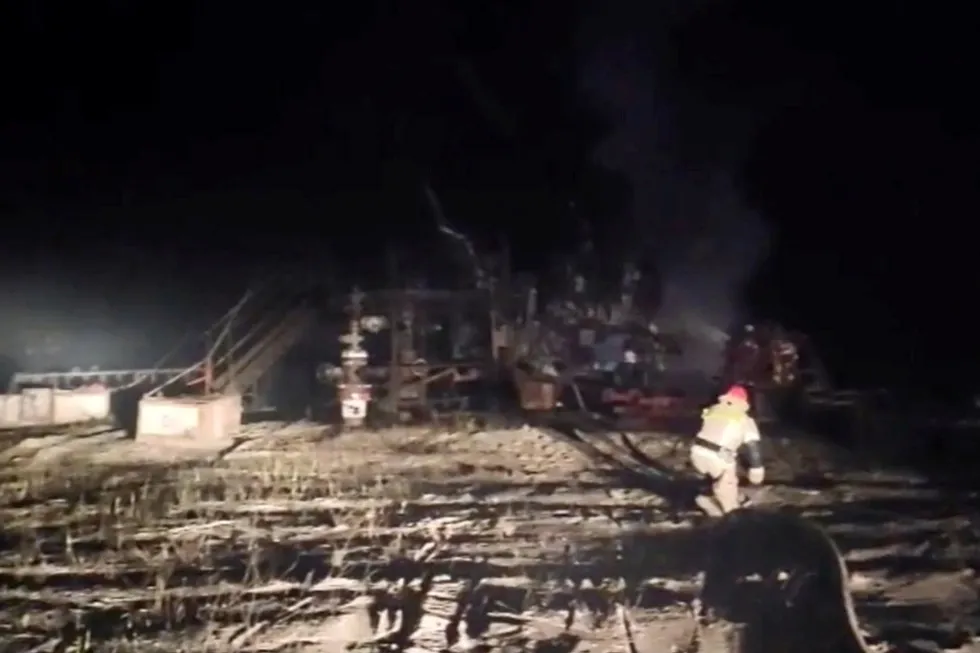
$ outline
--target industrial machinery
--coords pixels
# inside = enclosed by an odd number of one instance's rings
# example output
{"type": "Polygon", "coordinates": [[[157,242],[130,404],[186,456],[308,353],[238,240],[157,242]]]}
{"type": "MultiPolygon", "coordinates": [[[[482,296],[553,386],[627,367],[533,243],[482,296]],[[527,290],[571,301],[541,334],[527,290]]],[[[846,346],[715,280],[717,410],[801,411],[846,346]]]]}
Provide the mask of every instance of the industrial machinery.
{"type": "Polygon", "coordinates": [[[342,421],[345,427],[356,428],[363,426],[367,418],[368,408],[371,398],[372,386],[363,379],[364,368],[369,364],[369,356],[362,346],[364,338],[361,329],[362,320],[367,328],[377,324],[362,316],[364,295],[356,287],[350,297],[348,331],[338,339],[344,346],[340,353],[340,375],[337,392],[342,421]]]}
{"type": "Polygon", "coordinates": [[[682,354],[681,341],[676,335],[661,332],[653,320],[654,306],[634,301],[640,273],[630,264],[624,266],[618,292],[592,293],[590,280],[572,268],[567,271],[568,280],[538,313],[536,291],[516,329],[517,363],[512,367],[522,407],[526,410],[543,411],[563,407],[602,413],[632,424],[659,426],[697,414],[704,394],[693,390],[690,383],[680,383],[673,369],[676,358],[682,354]]]}
{"type": "Polygon", "coordinates": [[[369,412],[382,423],[428,420],[442,413],[485,411],[495,407],[498,374],[506,354],[508,326],[490,289],[440,290],[417,287],[402,290],[356,291],[350,297],[348,331],[340,340],[347,346],[340,353],[340,367],[323,363],[318,370],[319,381],[336,391],[345,425],[355,427],[362,425],[369,412]],[[354,402],[366,402],[367,411],[362,415],[354,402]]]}
{"type": "MultiPolygon", "coordinates": [[[[648,279],[630,262],[604,280],[595,266],[565,263],[560,274],[540,283],[512,276],[506,253],[495,257],[480,256],[471,242],[445,225],[455,242],[463,240],[462,259],[473,267],[468,288],[434,289],[419,281],[397,289],[332,292],[322,283],[283,286],[260,297],[247,298],[210,332],[213,345],[187,375],[207,393],[224,392],[258,395],[258,383],[283,355],[303,340],[318,361],[329,360],[316,368],[319,396],[327,395],[330,413],[352,429],[374,420],[384,424],[428,419],[449,413],[499,411],[512,397],[523,411],[547,412],[564,408],[604,414],[638,426],[660,427],[696,416],[714,394],[719,382],[742,382],[756,391],[758,406],[769,406],[769,397],[819,385],[821,374],[803,339],[772,326],[750,338],[732,338],[717,379],[707,370],[683,370],[686,333],[661,330],[657,323],[657,279],[648,279]]],[[[412,278],[393,265],[389,280],[412,278]]]]}

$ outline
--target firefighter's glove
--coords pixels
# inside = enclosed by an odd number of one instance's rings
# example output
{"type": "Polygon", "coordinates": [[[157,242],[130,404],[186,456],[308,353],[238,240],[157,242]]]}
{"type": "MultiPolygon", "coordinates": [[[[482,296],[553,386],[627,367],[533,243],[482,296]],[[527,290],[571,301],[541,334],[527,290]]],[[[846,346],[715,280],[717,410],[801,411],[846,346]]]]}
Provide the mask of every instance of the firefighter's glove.
{"type": "Polygon", "coordinates": [[[762,467],[753,467],[748,470],[748,479],[751,484],[756,485],[760,485],[763,483],[765,476],[765,469],[762,467]]]}

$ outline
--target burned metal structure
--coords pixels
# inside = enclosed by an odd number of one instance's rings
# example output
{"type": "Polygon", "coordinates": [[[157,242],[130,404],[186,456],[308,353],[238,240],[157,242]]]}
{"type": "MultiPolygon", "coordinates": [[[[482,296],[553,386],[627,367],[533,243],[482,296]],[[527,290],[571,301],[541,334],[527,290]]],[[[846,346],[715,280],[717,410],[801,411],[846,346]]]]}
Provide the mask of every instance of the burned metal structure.
{"type": "Polygon", "coordinates": [[[319,381],[334,389],[345,425],[355,427],[363,424],[368,412],[380,423],[430,419],[440,414],[485,410],[495,407],[494,391],[502,371],[502,357],[507,329],[493,292],[489,289],[443,290],[417,287],[397,290],[355,291],[349,296],[347,331],[338,338],[345,346],[339,353],[339,365],[324,362],[318,370],[319,381]]]}
{"type": "Polygon", "coordinates": [[[514,373],[524,410],[552,410],[563,407],[602,413],[625,422],[664,423],[696,415],[703,388],[707,383],[701,378],[694,384],[676,374],[675,362],[683,353],[683,334],[663,332],[654,320],[657,305],[637,300],[643,277],[636,266],[626,263],[615,289],[586,276],[572,267],[566,267],[564,278],[543,302],[539,301],[539,292],[535,287],[527,290],[526,307],[515,329],[515,356],[514,373]]]}
{"type": "Polygon", "coordinates": [[[714,326],[691,320],[661,320],[656,292],[643,287],[644,277],[634,264],[625,263],[617,286],[591,279],[573,266],[566,266],[563,276],[543,301],[537,287],[524,288],[524,309],[514,324],[514,376],[524,410],[550,411],[562,408],[604,414],[626,428],[688,428],[723,387],[738,382],[752,391],[755,416],[763,422],[787,419],[809,420],[816,411],[853,411],[860,403],[858,393],[834,390],[815,345],[805,334],[789,331],[774,323],[743,327],[743,331],[731,335],[714,326]],[[712,350],[711,362],[701,359],[693,363],[687,360],[688,349],[712,350]]]}
{"type": "Polygon", "coordinates": [[[435,419],[448,414],[575,411],[603,415],[628,428],[684,428],[716,394],[721,384],[740,383],[751,388],[761,420],[776,418],[788,402],[820,401],[829,384],[809,339],[771,324],[729,337],[717,326],[660,319],[659,279],[629,261],[616,270],[600,270],[587,247],[540,280],[514,275],[506,251],[486,257],[463,235],[441,222],[439,229],[456,243],[459,263],[472,269],[455,288],[433,288],[420,280],[400,287],[395,281],[410,276],[389,271],[389,288],[374,289],[343,286],[324,278],[273,278],[249,291],[179,357],[196,361],[183,367],[158,365],[155,369],[14,376],[16,384],[42,383],[57,387],[76,378],[137,388],[148,397],[240,397],[244,412],[271,407],[270,386],[283,385],[284,377],[301,379],[279,395],[304,398],[306,415],[340,422],[349,428],[435,419]],[[684,359],[690,347],[702,347],[707,340],[716,353],[714,363],[692,365],[684,359]]]}
{"type": "Polygon", "coordinates": [[[241,394],[253,406],[261,403],[263,379],[287,351],[305,341],[315,341],[313,351],[320,361],[315,372],[326,414],[350,427],[432,419],[441,415],[471,412],[498,413],[510,407],[541,413],[565,409],[599,412],[636,426],[659,425],[695,416],[714,387],[706,375],[682,377],[674,367],[684,352],[685,333],[664,333],[654,321],[657,305],[640,300],[643,277],[634,265],[625,264],[616,284],[603,284],[567,266],[557,281],[549,284],[515,276],[502,264],[491,274],[480,267],[470,288],[436,289],[417,282],[409,287],[367,290],[293,284],[248,294],[209,330],[207,352],[201,360],[157,389],[161,393],[180,385],[204,395],[241,394]]]}
{"type": "Polygon", "coordinates": [[[703,334],[657,325],[657,304],[637,299],[643,277],[634,265],[625,264],[617,284],[601,284],[570,267],[551,286],[515,276],[501,267],[494,276],[481,271],[469,288],[437,289],[418,282],[404,288],[366,289],[291,284],[247,295],[208,332],[206,356],[149,394],[192,391],[200,395],[242,395],[247,409],[263,406],[268,374],[286,353],[308,342],[303,357],[317,359],[307,372],[318,382],[312,397],[325,421],[341,421],[347,428],[433,420],[459,414],[499,414],[513,409],[541,414],[567,410],[603,415],[627,429],[687,429],[724,383],[743,383],[753,391],[757,417],[766,422],[784,417],[789,409],[811,410],[816,402],[838,407],[844,394],[831,392],[818,356],[806,338],[771,324],[735,335],[718,346],[716,369],[693,369],[684,366],[685,349],[703,334]]]}

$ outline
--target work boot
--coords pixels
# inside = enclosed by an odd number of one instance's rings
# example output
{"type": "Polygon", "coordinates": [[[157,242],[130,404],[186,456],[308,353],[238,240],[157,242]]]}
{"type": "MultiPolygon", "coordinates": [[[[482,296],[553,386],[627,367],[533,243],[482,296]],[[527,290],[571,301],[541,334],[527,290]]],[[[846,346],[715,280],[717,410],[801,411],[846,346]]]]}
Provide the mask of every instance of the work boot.
{"type": "Polygon", "coordinates": [[[724,512],[718,502],[713,497],[705,495],[700,495],[695,498],[695,504],[707,515],[711,517],[720,517],[724,515],[724,512]]]}

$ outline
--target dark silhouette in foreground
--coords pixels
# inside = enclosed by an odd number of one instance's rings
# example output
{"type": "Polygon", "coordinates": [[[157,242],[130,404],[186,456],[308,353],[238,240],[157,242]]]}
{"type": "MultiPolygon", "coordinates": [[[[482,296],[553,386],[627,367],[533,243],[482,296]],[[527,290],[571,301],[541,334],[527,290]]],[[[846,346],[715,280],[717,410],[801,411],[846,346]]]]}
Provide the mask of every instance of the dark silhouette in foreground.
{"type": "Polygon", "coordinates": [[[792,514],[756,509],[743,509],[731,513],[713,524],[710,530],[702,598],[705,608],[716,617],[742,625],[740,649],[746,653],[761,653],[793,651],[797,653],[866,653],[870,650],[861,631],[848,587],[849,576],[846,565],[834,541],[816,523],[792,514]]]}

